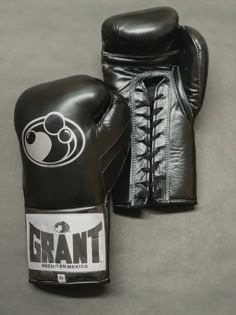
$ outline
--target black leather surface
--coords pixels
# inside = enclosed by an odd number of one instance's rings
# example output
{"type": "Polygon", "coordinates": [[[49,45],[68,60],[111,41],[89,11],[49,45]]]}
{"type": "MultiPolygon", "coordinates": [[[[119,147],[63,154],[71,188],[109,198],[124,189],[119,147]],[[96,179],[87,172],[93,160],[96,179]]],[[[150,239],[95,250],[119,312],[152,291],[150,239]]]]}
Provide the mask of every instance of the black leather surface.
{"type": "MultiPolygon", "coordinates": [[[[79,75],[35,86],[27,90],[19,97],[15,109],[15,126],[21,151],[23,168],[23,184],[26,214],[32,213],[36,215],[47,214],[62,215],[87,213],[102,213],[104,220],[104,237],[100,238],[100,244],[104,244],[104,269],[93,269],[89,272],[66,272],[66,284],[104,283],[109,281],[109,212],[111,208],[110,197],[110,192],[120,173],[129,149],[131,125],[130,118],[130,112],[127,104],[121,96],[111,93],[102,81],[88,76],[79,75]],[[73,140],[65,144],[69,132],[73,140]],[[64,117],[64,127],[61,117],[64,117]],[[82,147],[82,154],[78,155],[82,147]]],[[[30,268],[29,273],[30,282],[38,282],[46,284],[58,284],[58,269],[47,270],[30,268]]],[[[40,246],[40,233],[39,238],[34,246],[40,246]]],[[[85,247],[87,263],[87,242],[85,247]]],[[[85,232],[89,222],[85,222],[85,232]]],[[[54,264],[53,255],[51,259],[54,264]]]]}
{"type": "Polygon", "coordinates": [[[171,8],[161,7],[115,16],[107,19],[103,24],[102,30],[103,44],[102,60],[104,78],[112,90],[121,94],[128,101],[132,114],[132,124],[131,151],[129,159],[116,188],[119,190],[122,186],[122,194],[114,193],[116,207],[157,207],[164,205],[196,204],[196,171],[193,121],[202,106],[207,78],[208,64],[208,53],[206,43],[202,35],[190,27],[182,27],[178,25],[178,13],[171,8]]]}
{"type": "Polygon", "coordinates": [[[129,120],[129,110],[126,104],[121,97],[111,94],[102,81],[86,76],[75,76],[43,84],[31,88],[25,91],[20,97],[16,105],[15,112],[15,126],[18,136],[21,149],[23,166],[23,182],[26,206],[40,208],[52,208],[57,209],[100,204],[104,202],[107,193],[114,184],[116,178],[115,174],[120,171],[121,163],[114,169],[108,173],[106,169],[109,163],[116,159],[116,155],[122,148],[128,144],[130,127],[129,120]],[[34,119],[54,111],[58,111],[68,118],[76,122],[82,129],[85,135],[86,144],[83,153],[74,162],[59,168],[48,168],[40,167],[27,159],[22,148],[21,134],[25,126],[34,119]],[[117,144],[117,140],[123,135],[122,140],[117,144]],[[104,174],[106,178],[106,182],[104,182],[104,174]],[[113,149],[116,144],[116,150],[113,149]]]}
{"type": "Polygon", "coordinates": [[[128,54],[141,56],[147,54],[154,54],[158,52],[163,51],[168,48],[170,44],[170,40],[175,32],[178,24],[178,14],[174,9],[167,7],[163,7],[159,8],[156,8],[117,15],[109,18],[102,24],[102,33],[103,45],[106,51],[112,52],[116,54],[128,54]],[[162,46],[157,46],[155,41],[162,42],[162,46]],[[142,45],[139,45],[141,41],[142,45]]]}

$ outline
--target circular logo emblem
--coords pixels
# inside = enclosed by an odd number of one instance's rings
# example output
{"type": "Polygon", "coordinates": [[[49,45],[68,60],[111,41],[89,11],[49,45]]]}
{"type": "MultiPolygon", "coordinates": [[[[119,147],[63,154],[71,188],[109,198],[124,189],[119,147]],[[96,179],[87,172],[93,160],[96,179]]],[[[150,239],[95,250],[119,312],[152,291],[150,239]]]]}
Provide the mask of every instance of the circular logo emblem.
{"type": "Polygon", "coordinates": [[[85,146],[85,136],[81,128],[73,121],[64,117],[60,112],[50,112],[48,115],[35,119],[28,123],[24,129],[22,135],[22,142],[24,151],[27,157],[34,163],[40,166],[49,168],[58,167],[71,163],[81,155],[85,146]]]}

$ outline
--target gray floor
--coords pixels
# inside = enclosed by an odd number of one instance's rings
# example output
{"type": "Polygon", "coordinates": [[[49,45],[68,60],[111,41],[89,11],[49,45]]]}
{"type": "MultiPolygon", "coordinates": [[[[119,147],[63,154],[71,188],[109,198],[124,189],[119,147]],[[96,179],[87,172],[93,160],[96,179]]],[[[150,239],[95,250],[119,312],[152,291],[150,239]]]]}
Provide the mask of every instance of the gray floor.
{"type": "Polygon", "coordinates": [[[201,315],[234,315],[236,307],[236,165],[235,161],[236,127],[235,121],[236,111],[236,60],[235,23],[236,9],[235,0],[215,1],[208,0],[190,1],[178,0],[174,1],[108,0],[39,0],[0,0],[0,7],[0,74],[0,132],[1,136],[0,163],[0,309],[0,315],[29,314],[39,315],[64,314],[120,314],[201,315]],[[16,99],[25,88],[46,81],[81,73],[101,77],[100,58],[100,27],[103,20],[110,15],[143,8],[169,4],[178,10],[181,23],[193,26],[203,33],[208,43],[210,52],[210,66],[208,86],[204,106],[195,124],[197,152],[198,184],[198,194],[199,204],[194,212],[161,215],[152,211],[146,211],[141,218],[131,218],[112,214],[111,245],[111,283],[104,288],[91,290],[87,288],[60,290],[53,289],[43,290],[30,285],[27,280],[23,199],[21,187],[21,162],[13,126],[13,112],[16,99]]]}

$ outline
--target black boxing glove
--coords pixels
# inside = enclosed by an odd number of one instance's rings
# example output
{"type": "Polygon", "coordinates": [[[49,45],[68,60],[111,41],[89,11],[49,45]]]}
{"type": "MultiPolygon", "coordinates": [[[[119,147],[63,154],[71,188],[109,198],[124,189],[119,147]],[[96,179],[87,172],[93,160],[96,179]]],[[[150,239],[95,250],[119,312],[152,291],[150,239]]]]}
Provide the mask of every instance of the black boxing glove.
{"type": "Polygon", "coordinates": [[[108,18],[102,25],[102,39],[103,43],[102,60],[104,79],[111,89],[122,95],[128,101],[132,114],[132,124],[131,149],[125,167],[114,191],[114,203],[116,207],[135,208],[150,207],[154,208],[166,205],[193,205],[197,203],[196,190],[196,175],[195,152],[193,122],[202,105],[206,86],[208,67],[208,52],[205,40],[194,28],[178,26],[178,15],[176,11],[167,7],[161,7],[119,15],[108,18]]]}
{"type": "Polygon", "coordinates": [[[58,284],[103,283],[109,280],[108,250],[109,244],[109,210],[111,206],[110,192],[122,168],[129,146],[130,122],[129,109],[123,98],[110,92],[101,80],[82,75],[67,78],[35,86],[25,91],[18,99],[15,110],[15,127],[19,141],[23,166],[23,186],[25,202],[27,233],[27,246],[29,273],[30,282],[58,284]]]}

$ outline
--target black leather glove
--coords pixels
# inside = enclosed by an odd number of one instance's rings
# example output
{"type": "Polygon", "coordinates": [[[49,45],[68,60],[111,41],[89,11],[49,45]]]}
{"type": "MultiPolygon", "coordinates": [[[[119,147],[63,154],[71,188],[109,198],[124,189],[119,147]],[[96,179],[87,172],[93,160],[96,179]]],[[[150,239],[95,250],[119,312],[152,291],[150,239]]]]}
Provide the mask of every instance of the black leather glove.
{"type": "Polygon", "coordinates": [[[102,25],[102,36],[103,44],[102,59],[104,79],[111,89],[121,94],[128,101],[132,114],[132,125],[131,148],[125,167],[114,191],[114,203],[116,207],[134,208],[151,207],[155,208],[161,205],[193,205],[197,203],[196,190],[196,173],[193,122],[202,105],[206,85],[208,66],[208,52],[205,40],[197,31],[190,27],[183,27],[178,25],[178,15],[176,11],[167,7],[160,7],[147,10],[123,14],[108,18],[102,25]]]}
{"type": "Polygon", "coordinates": [[[86,76],[75,76],[35,86],[25,91],[18,99],[15,110],[15,126],[21,150],[23,167],[23,184],[25,203],[27,234],[27,249],[30,281],[34,282],[58,284],[91,283],[107,282],[109,278],[108,251],[109,243],[109,212],[111,205],[110,192],[120,172],[129,148],[130,122],[129,108],[123,98],[110,92],[102,81],[86,76]]]}

